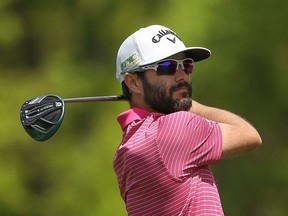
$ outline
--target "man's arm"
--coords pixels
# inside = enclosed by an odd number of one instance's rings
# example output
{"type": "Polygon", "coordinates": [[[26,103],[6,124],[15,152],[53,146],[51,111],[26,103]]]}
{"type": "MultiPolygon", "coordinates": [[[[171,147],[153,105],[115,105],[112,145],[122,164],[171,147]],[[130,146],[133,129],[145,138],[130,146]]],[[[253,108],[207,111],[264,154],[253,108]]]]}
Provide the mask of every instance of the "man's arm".
{"type": "Polygon", "coordinates": [[[251,152],[262,144],[262,140],[259,134],[255,128],[247,121],[239,116],[228,111],[203,105],[193,100],[192,107],[190,111],[196,114],[213,121],[217,122],[221,128],[222,132],[222,159],[230,158],[236,156],[251,152]]]}

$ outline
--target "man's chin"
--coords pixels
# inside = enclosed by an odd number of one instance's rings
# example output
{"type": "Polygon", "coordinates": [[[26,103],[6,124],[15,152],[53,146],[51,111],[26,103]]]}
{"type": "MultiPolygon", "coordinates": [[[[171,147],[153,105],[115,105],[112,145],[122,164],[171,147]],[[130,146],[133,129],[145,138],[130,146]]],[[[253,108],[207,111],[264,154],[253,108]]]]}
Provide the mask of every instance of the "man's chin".
{"type": "Polygon", "coordinates": [[[184,97],[186,98],[182,98],[177,100],[176,101],[174,108],[175,111],[189,111],[191,109],[192,105],[192,99],[189,97],[184,97]]]}

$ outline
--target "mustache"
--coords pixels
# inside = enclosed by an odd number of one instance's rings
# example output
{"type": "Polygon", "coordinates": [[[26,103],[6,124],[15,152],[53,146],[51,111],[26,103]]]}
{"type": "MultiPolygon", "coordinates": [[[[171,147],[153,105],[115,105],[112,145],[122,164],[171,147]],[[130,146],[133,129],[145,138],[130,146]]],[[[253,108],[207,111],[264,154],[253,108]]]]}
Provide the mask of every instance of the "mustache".
{"type": "Polygon", "coordinates": [[[192,92],[192,84],[184,81],[174,84],[171,86],[169,92],[171,96],[172,92],[179,88],[185,87],[185,89],[186,87],[188,91],[191,98],[192,92]]]}

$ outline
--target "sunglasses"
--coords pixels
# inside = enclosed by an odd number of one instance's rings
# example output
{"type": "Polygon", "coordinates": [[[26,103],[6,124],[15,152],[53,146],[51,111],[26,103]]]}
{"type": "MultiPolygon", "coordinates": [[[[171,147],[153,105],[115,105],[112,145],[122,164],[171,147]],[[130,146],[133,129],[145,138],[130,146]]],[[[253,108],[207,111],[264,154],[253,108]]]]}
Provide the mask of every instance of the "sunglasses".
{"type": "Polygon", "coordinates": [[[157,73],[159,75],[173,75],[175,74],[177,70],[179,65],[180,65],[185,73],[189,75],[190,74],[192,73],[194,65],[194,63],[193,59],[189,58],[186,58],[182,60],[170,59],[168,59],[157,62],[156,63],[152,65],[142,66],[141,69],[146,70],[150,69],[154,69],[157,73]]]}

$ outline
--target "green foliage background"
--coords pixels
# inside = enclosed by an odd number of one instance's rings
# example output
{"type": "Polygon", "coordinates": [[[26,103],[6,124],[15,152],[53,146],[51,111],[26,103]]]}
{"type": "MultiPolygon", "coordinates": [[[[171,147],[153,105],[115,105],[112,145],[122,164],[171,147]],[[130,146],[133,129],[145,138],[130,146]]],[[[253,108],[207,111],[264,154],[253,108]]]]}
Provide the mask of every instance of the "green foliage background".
{"type": "Polygon", "coordinates": [[[129,106],[124,102],[88,103],[66,105],[65,119],[57,134],[45,143],[38,143],[30,138],[22,128],[19,118],[19,109],[26,99],[49,93],[59,95],[64,98],[100,95],[112,95],[121,93],[120,87],[115,78],[115,59],[118,48],[124,39],[133,32],[141,27],[153,24],[161,24],[170,27],[180,35],[187,46],[204,46],[212,50],[213,55],[208,60],[197,64],[193,79],[194,98],[202,103],[227,109],[239,114],[248,119],[256,126],[263,138],[263,146],[257,151],[247,156],[221,162],[213,168],[218,181],[224,209],[227,215],[279,216],[288,215],[287,199],[288,201],[287,185],[288,180],[287,163],[288,150],[287,145],[288,92],[287,53],[288,43],[287,12],[288,2],[281,0],[248,1],[168,0],[123,1],[109,0],[0,0],[0,100],[0,214],[5,216],[126,215],[125,207],[119,194],[116,178],[112,168],[113,157],[122,135],[116,119],[117,115],[129,106]]]}

